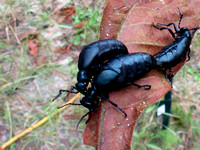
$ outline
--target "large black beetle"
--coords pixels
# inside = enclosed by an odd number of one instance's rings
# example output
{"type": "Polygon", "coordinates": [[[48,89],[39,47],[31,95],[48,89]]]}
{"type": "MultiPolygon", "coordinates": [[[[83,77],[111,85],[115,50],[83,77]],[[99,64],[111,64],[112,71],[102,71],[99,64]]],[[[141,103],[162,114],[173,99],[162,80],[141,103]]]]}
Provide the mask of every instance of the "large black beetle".
{"type": "Polygon", "coordinates": [[[91,81],[91,87],[87,89],[85,93],[83,95],[85,96],[80,100],[80,104],[66,104],[69,105],[81,105],[89,109],[89,112],[87,113],[83,116],[82,117],[77,125],[77,127],[82,120],[85,116],[89,115],[89,120],[88,118],[87,122],[90,120],[92,111],[97,107],[99,103],[99,99],[103,99],[109,102],[127,116],[125,112],[116,104],[109,100],[109,96],[108,95],[110,91],[118,90],[119,89],[132,85],[139,87],[139,88],[144,87],[146,91],[147,90],[148,90],[152,87],[149,85],[140,85],[133,83],[136,80],[140,78],[151,70],[156,67],[156,62],[155,58],[151,55],[147,53],[131,53],[133,54],[122,55],[107,61],[107,62],[100,66],[98,71],[96,75],[91,81]]]}
{"type": "Polygon", "coordinates": [[[95,76],[98,70],[102,64],[111,59],[118,56],[128,54],[128,51],[126,46],[121,42],[117,40],[111,39],[108,39],[104,40],[100,40],[92,43],[84,47],[79,56],[78,65],[79,73],[78,71],[77,78],[77,84],[76,82],[75,86],[71,86],[70,90],[66,90],[62,89],[59,91],[59,93],[53,100],[57,99],[62,93],[63,92],[76,93],[81,92],[79,93],[86,94],[87,92],[87,88],[88,84],[91,80],[93,76],[95,76]],[[76,91],[73,90],[76,89],[76,91]]]}

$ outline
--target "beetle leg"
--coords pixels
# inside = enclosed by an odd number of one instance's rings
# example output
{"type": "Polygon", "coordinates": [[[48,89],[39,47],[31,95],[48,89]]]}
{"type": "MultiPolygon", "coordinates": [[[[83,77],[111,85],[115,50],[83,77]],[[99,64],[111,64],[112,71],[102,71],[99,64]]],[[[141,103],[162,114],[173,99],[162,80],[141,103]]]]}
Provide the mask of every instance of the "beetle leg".
{"type": "Polygon", "coordinates": [[[67,96],[65,97],[68,97],[70,93],[78,93],[78,91],[75,92],[72,90],[76,89],[77,90],[75,86],[71,86],[69,91],[68,92],[67,96]]]}
{"type": "MultiPolygon", "coordinates": [[[[167,29],[170,33],[175,40],[175,35],[171,29],[164,27],[160,28],[154,25],[153,26],[157,29],[162,30],[167,29]]],[[[164,25],[166,24],[162,24],[156,23],[160,25],[164,25]]]]}
{"type": "Polygon", "coordinates": [[[91,112],[90,110],[88,114],[89,116],[86,122],[85,123],[87,124],[91,118],[92,116],[91,112]]]}
{"type": "MultiPolygon", "coordinates": [[[[91,111],[89,111],[89,112],[82,116],[78,123],[76,127],[76,131],[77,130],[79,125],[85,116],[86,118],[87,115],[91,116],[90,115],[91,111]]],[[[92,117],[88,117],[90,118],[92,117]]],[[[88,120],[87,119],[87,121],[88,121],[88,120]]]]}
{"type": "Polygon", "coordinates": [[[51,101],[57,100],[56,99],[61,96],[63,92],[78,93],[79,92],[74,92],[70,90],[66,90],[63,89],[59,90],[59,94],[51,101]]]}
{"type": "Polygon", "coordinates": [[[190,59],[190,51],[191,53],[190,47],[188,51],[188,56],[187,61],[191,60],[190,59]]]}
{"type": "Polygon", "coordinates": [[[164,73],[166,79],[170,82],[171,86],[171,88],[173,88],[172,84],[172,80],[171,80],[173,77],[173,75],[167,75],[166,72],[167,68],[163,73],[164,73]]]}
{"type": "Polygon", "coordinates": [[[134,83],[130,83],[130,84],[138,87],[139,88],[144,87],[145,90],[150,90],[151,89],[151,85],[139,85],[134,83]]]}
{"type": "Polygon", "coordinates": [[[76,89],[74,86],[71,86],[70,90],[65,90],[63,89],[59,90],[59,94],[51,101],[57,100],[56,99],[61,96],[63,92],[68,92],[67,97],[69,94],[70,93],[78,93],[76,90],[76,92],[71,90],[76,89]]]}
{"type": "MultiPolygon", "coordinates": [[[[164,24],[158,23],[157,24],[159,25],[169,27],[169,26],[173,25],[175,31],[178,32],[178,29],[175,23],[164,24]]],[[[166,28],[168,29],[170,28],[166,28]]]]}
{"type": "Polygon", "coordinates": [[[126,118],[127,116],[127,114],[122,110],[123,109],[118,106],[118,105],[111,101],[109,99],[102,95],[99,96],[101,97],[105,100],[112,104],[112,105],[121,111],[125,116],[126,118]]]}
{"type": "Polygon", "coordinates": [[[89,116],[86,122],[86,125],[88,123],[92,116],[92,111],[97,107],[93,107],[93,108],[89,110],[88,114],[89,116]]]}
{"type": "Polygon", "coordinates": [[[89,115],[88,120],[87,118],[86,125],[88,123],[92,116],[91,112],[92,114],[92,111],[97,107],[93,107],[93,108],[89,110],[89,112],[82,116],[78,123],[76,127],[77,130],[79,125],[80,124],[84,117],[87,117],[85,116],[89,115]]]}
{"type": "Polygon", "coordinates": [[[193,38],[195,33],[199,28],[200,30],[200,27],[195,27],[197,28],[192,28],[188,30],[194,30],[191,36],[191,38],[193,38]]]}

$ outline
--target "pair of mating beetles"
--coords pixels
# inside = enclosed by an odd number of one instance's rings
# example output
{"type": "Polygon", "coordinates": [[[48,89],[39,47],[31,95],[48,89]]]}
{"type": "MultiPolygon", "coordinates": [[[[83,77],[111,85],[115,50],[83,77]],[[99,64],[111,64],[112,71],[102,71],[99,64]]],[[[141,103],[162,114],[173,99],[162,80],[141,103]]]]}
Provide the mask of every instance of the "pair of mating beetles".
{"type": "Polygon", "coordinates": [[[58,95],[54,99],[54,100],[58,98],[63,92],[73,93],[77,93],[79,92],[84,95],[79,104],[70,103],[66,105],[81,105],[89,109],[89,112],[84,115],[77,124],[77,128],[85,116],[90,115],[86,123],[90,120],[93,111],[98,105],[100,101],[99,99],[103,99],[109,102],[127,116],[127,114],[116,104],[109,100],[108,92],[116,90],[132,85],[139,87],[139,88],[144,87],[145,91],[151,89],[151,85],[140,85],[133,83],[135,81],[145,74],[151,70],[156,67],[161,67],[164,71],[166,78],[168,79],[170,78],[166,75],[166,71],[177,65],[185,58],[190,59],[190,48],[191,41],[195,33],[200,27],[196,27],[191,29],[185,27],[181,28],[180,25],[183,16],[179,9],[180,18],[178,26],[175,23],[163,24],[158,23],[158,25],[163,26],[160,28],[153,25],[156,29],[163,30],[168,30],[174,39],[175,41],[166,46],[159,52],[153,55],[146,53],[133,53],[129,54],[126,46],[122,42],[115,40],[111,39],[105,40],[101,40],[88,45],[84,47],[79,56],[78,67],[79,71],[77,75],[77,82],[74,87],[72,85],[70,90],[60,90],[58,95]],[[173,25],[175,32],[174,32],[168,27],[173,25]],[[92,83],[90,87],[88,87],[88,83],[92,83]],[[192,29],[192,35],[190,32],[192,29]]]}

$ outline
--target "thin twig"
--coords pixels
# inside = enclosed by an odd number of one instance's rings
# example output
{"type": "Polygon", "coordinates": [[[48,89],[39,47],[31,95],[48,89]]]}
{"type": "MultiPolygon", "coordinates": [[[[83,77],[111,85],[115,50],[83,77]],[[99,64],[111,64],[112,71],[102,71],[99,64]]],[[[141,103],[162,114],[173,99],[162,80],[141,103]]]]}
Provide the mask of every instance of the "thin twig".
{"type": "MultiPolygon", "coordinates": [[[[16,141],[27,134],[31,132],[35,129],[42,125],[46,122],[51,118],[57,115],[68,107],[70,105],[65,105],[67,106],[63,107],[55,112],[50,116],[47,116],[45,117],[34,125],[33,125],[30,127],[26,129],[22,132],[17,135],[2,145],[1,144],[0,150],[3,149],[4,149],[9,146],[16,141]]],[[[80,93],[77,94],[66,103],[73,103],[80,95],[80,93]]]]}
{"type": "Polygon", "coordinates": [[[14,35],[16,39],[18,44],[20,44],[21,43],[14,30],[10,24],[8,24],[8,25],[10,29],[13,33],[13,35],[14,35]]]}

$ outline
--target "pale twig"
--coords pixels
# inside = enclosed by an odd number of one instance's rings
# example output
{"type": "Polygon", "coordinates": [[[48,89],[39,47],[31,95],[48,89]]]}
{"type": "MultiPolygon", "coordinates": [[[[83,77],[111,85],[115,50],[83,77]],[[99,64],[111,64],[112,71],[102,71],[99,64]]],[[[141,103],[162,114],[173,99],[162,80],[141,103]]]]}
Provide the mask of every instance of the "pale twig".
{"type": "MultiPolygon", "coordinates": [[[[57,115],[68,107],[70,106],[68,105],[65,106],[59,109],[50,116],[47,116],[45,117],[41,120],[35,124],[30,127],[26,129],[25,130],[14,137],[12,138],[8,141],[2,145],[1,144],[0,150],[3,149],[4,149],[9,146],[16,141],[27,134],[31,132],[35,129],[42,125],[46,122],[51,118],[57,115]]],[[[66,104],[69,103],[73,103],[80,95],[80,93],[77,94],[66,103],[66,104]]]]}

